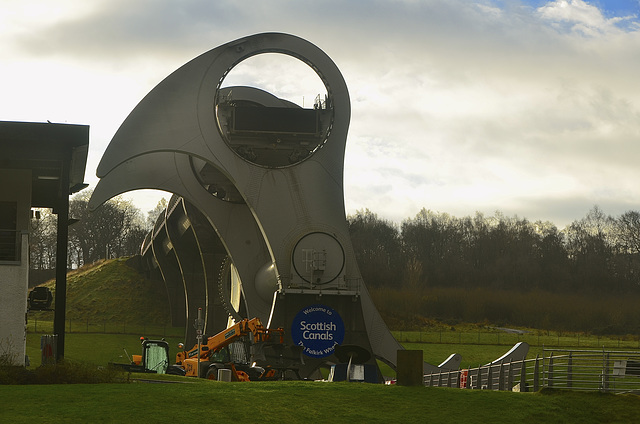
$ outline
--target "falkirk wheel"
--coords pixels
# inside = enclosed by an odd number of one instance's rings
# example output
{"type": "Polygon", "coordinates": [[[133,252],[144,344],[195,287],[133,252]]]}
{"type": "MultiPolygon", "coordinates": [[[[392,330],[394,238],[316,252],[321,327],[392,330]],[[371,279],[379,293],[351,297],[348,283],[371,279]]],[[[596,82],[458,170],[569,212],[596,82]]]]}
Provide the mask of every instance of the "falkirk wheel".
{"type": "MultiPolygon", "coordinates": [[[[242,38],[210,50],[180,67],[149,92],[122,123],[104,154],[96,172],[100,180],[88,205],[94,209],[117,194],[137,189],[157,189],[174,193],[167,209],[143,244],[143,258],[163,276],[170,299],[173,324],[185,325],[187,343],[196,339],[191,324],[202,307],[209,336],[226,327],[228,318],[258,317],[269,327],[284,327],[289,344],[304,346],[301,376],[313,376],[319,367],[338,362],[335,345],[357,345],[373,353],[369,363],[379,359],[395,368],[398,349],[403,349],[390,332],[373,303],[359,272],[347,227],[343,189],[344,154],[350,115],[350,101],[345,81],[333,61],[315,45],[289,34],[265,33],[242,38]],[[306,109],[253,87],[222,87],[225,76],[243,60],[264,53],[281,53],[301,60],[318,74],[326,89],[327,96],[306,109]]],[[[425,371],[434,372],[439,368],[425,363],[425,371]]]]}

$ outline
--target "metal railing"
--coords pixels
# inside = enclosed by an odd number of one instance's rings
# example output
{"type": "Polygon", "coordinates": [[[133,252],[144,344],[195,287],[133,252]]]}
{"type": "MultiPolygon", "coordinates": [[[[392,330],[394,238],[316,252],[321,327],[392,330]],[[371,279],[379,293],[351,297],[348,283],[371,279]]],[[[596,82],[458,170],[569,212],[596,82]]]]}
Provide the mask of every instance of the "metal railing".
{"type": "Polygon", "coordinates": [[[506,390],[523,392],[536,391],[542,388],[550,388],[610,392],[615,393],[640,392],[640,351],[574,350],[556,350],[544,349],[542,359],[538,356],[534,359],[515,361],[464,369],[428,374],[424,375],[424,385],[435,387],[452,387],[466,389],[506,390]]]}
{"type": "Polygon", "coordinates": [[[424,375],[424,384],[433,387],[453,387],[467,389],[476,389],[522,391],[536,391],[540,389],[540,368],[542,361],[537,357],[536,359],[515,361],[477,367],[478,368],[463,369],[452,371],[442,371],[438,373],[424,375]]]}
{"type": "Polygon", "coordinates": [[[640,390],[640,352],[634,351],[558,350],[546,350],[543,359],[543,379],[545,387],[614,392],[628,392],[640,390]]]}

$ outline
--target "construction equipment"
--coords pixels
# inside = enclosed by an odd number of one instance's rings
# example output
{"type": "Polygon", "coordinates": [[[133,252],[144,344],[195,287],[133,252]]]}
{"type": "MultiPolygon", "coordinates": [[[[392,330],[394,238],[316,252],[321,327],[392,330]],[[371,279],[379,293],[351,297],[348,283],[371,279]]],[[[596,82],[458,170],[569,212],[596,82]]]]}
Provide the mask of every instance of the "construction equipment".
{"type": "Polygon", "coordinates": [[[265,328],[259,318],[243,319],[230,327],[207,339],[206,343],[201,346],[197,345],[189,350],[184,350],[184,346],[178,346],[182,350],[176,354],[176,366],[182,368],[187,376],[196,376],[213,380],[218,379],[218,369],[230,370],[232,381],[274,380],[283,378],[283,373],[287,370],[297,371],[296,366],[302,362],[301,350],[296,347],[290,348],[289,355],[284,353],[288,350],[284,345],[284,332],[283,328],[271,329],[265,328]]]}
{"type": "Polygon", "coordinates": [[[130,360],[130,364],[112,363],[110,365],[122,368],[126,371],[131,372],[167,374],[180,374],[184,375],[184,373],[169,366],[169,344],[164,340],[151,340],[141,336],[142,351],[142,355],[133,355],[130,358],[125,348],[125,353],[130,360]]]}
{"type": "Polygon", "coordinates": [[[35,311],[50,311],[53,300],[53,296],[51,291],[48,287],[42,286],[36,286],[29,292],[28,299],[28,309],[35,311]]]}
{"type": "Polygon", "coordinates": [[[258,318],[244,319],[215,335],[208,338],[205,344],[197,344],[188,351],[181,342],[178,346],[180,350],[176,356],[176,364],[169,366],[169,346],[165,340],[152,340],[141,337],[142,355],[132,355],[129,364],[111,364],[131,372],[152,373],[195,376],[214,380],[218,379],[218,370],[225,370],[222,374],[229,375],[232,381],[276,380],[283,379],[287,370],[291,370],[299,380],[298,369],[299,365],[303,364],[301,347],[295,346],[287,348],[284,344],[284,332],[283,328],[271,329],[265,328],[258,318]]]}

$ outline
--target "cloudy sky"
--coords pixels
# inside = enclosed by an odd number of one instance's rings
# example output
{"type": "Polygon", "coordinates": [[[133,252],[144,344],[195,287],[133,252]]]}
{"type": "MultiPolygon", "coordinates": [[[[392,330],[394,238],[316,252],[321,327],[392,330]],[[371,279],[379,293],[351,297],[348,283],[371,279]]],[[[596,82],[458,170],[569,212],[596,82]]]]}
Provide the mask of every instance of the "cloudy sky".
{"type": "MultiPolygon", "coordinates": [[[[583,216],[596,204],[613,217],[640,206],[640,1],[444,0],[363,0],[359,1],[317,0],[91,0],[2,0],[0,19],[0,120],[90,124],[90,150],[85,181],[96,185],[95,169],[113,134],[139,100],[167,75],[194,57],[221,44],[251,34],[269,31],[290,33],[306,39],[323,49],[341,69],[350,91],[352,111],[346,158],[345,199],[348,214],[365,208],[398,223],[425,208],[461,217],[481,212],[491,216],[497,209],[506,215],[553,222],[560,228],[583,216]]],[[[229,82],[259,86],[308,107],[321,88],[307,67],[291,65],[297,60],[273,54],[243,63],[229,75],[229,82]]],[[[129,195],[143,211],[151,210],[161,195],[144,192],[129,195]]]]}

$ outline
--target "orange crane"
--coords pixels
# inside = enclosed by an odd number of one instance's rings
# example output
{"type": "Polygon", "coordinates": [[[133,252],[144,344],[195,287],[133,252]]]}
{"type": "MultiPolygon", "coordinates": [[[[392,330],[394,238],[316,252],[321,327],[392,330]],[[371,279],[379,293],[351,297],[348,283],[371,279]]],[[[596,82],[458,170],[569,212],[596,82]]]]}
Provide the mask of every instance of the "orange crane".
{"type": "Polygon", "coordinates": [[[182,368],[186,376],[195,376],[216,380],[218,376],[218,370],[227,369],[231,371],[231,379],[236,381],[264,380],[277,378],[279,369],[268,366],[264,368],[255,365],[256,361],[265,361],[264,348],[268,346],[273,348],[277,351],[283,351],[284,333],[283,328],[271,329],[266,329],[258,318],[252,319],[244,319],[215,335],[208,338],[206,342],[200,345],[196,344],[191,350],[184,350],[184,345],[180,343],[174,367],[182,368]]]}

